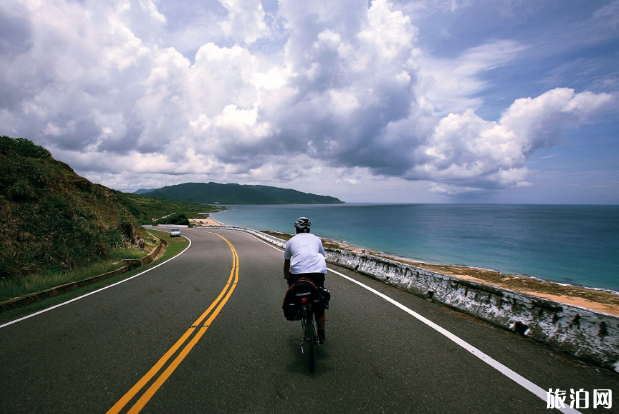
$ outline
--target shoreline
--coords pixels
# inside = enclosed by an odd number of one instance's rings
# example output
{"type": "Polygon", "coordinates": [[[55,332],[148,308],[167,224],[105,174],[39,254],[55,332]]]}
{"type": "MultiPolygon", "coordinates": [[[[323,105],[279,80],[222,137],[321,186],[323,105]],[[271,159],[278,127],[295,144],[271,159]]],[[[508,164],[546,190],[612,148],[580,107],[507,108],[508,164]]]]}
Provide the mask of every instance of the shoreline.
{"type": "MultiPolygon", "coordinates": [[[[402,263],[408,264],[454,277],[472,281],[552,300],[557,302],[605,313],[619,317],[619,292],[611,289],[594,288],[549,281],[532,276],[504,274],[499,271],[474,267],[454,265],[433,264],[416,259],[412,259],[386,254],[381,252],[366,250],[344,242],[321,238],[325,248],[333,248],[377,256],[402,263]]],[[[190,221],[203,226],[224,226],[226,225],[209,217],[190,221]]],[[[292,234],[273,231],[262,231],[266,233],[284,240],[291,239],[292,234]]]]}
{"type": "Polygon", "coordinates": [[[195,219],[189,219],[190,225],[195,226],[219,227],[223,226],[223,224],[215,220],[214,220],[209,216],[205,218],[195,219]]]}
{"type": "Polygon", "coordinates": [[[558,302],[580,307],[613,315],[619,316],[619,292],[609,290],[585,287],[558,283],[528,276],[503,274],[497,271],[472,268],[461,266],[429,265],[419,263],[417,266],[449,275],[461,279],[465,279],[548,299],[558,302]]]}
{"type": "MultiPolygon", "coordinates": [[[[549,281],[531,276],[504,274],[499,271],[465,266],[433,264],[417,260],[394,256],[379,252],[366,250],[344,243],[328,239],[322,239],[325,248],[333,248],[377,256],[455,277],[461,279],[468,280],[552,300],[558,302],[612,315],[619,316],[619,292],[609,289],[584,287],[549,281]]],[[[292,234],[269,231],[262,232],[286,240],[292,237],[292,234]]]]}

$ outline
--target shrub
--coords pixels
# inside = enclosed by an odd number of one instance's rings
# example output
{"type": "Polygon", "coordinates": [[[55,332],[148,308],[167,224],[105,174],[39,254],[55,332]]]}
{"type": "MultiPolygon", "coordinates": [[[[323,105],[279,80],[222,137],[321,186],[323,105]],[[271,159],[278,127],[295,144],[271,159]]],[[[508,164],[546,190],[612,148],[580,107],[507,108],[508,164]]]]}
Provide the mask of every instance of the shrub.
{"type": "Polygon", "coordinates": [[[0,136],[0,154],[17,156],[35,158],[43,158],[47,159],[52,158],[50,152],[44,148],[39,146],[28,140],[23,138],[16,138],[16,139],[5,136],[0,136]]]}
{"type": "Polygon", "coordinates": [[[189,220],[185,214],[181,213],[179,214],[174,214],[165,218],[157,220],[159,224],[167,224],[184,225],[188,225],[190,224],[189,220]]]}
{"type": "Polygon", "coordinates": [[[118,227],[124,236],[129,239],[132,240],[134,236],[134,229],[133,224],[130,219],[125,218],[121,218],[118,223],[118,227]]]}

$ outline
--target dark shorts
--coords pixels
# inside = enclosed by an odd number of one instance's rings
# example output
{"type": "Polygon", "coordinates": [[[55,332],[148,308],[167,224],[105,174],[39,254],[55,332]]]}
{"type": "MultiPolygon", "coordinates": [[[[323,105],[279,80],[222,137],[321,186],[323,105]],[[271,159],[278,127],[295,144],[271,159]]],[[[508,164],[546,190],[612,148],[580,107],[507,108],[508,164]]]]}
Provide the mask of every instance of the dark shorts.
{"type": "Polygon", "coordinates": [[[307,273],[303,274],[290,274],[287,280],[289,287],[293,285],[296,281],[303,277],[310,279],[316,286],[320,287],[324,287],[325,278],[325,274],[321,273],[307,273]]]}

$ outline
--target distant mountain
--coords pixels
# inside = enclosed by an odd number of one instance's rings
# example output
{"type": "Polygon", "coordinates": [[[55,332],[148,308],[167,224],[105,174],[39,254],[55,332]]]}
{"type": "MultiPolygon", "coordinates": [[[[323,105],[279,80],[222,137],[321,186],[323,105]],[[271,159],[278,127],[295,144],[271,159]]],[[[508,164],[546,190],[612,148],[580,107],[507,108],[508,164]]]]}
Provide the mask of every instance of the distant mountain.
{"type": "Polygon", "coordinates": [[[132,194],[137,194],[139,195],[150,192],[156,189],[140,189],[136,191],[132,194]]]}
{"type": "Polygon", "coordinates": [[[181,202],[204,204],[328,204],[341,204],[345,203],[334,197],[317,195],[294,190],[274,187],[231,184],[220,184],[211,182],[209,183],[187,183],[165,187],[142,194],[146,197],[164,199],[181,202]]]}

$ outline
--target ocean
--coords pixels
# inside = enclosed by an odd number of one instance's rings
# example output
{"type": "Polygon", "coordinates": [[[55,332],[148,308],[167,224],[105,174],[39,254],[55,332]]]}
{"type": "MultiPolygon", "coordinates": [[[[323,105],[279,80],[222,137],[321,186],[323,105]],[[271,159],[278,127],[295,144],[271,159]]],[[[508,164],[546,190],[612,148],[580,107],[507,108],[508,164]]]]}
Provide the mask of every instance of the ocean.
{"type": "Polygon", "coordinates": [[[357,247],[430,263],[470,266],[496,270],[508,274],[526,275],[557,282],[619,291],[619,206],[539,205],[370,204],[346,204],[342,205],[276,205],[228,206],[228,210],[213,214],[214,219],[225,224],[290,233],[294,233],[294,220],[303,215],[312,220],[312,232],[318,236],[346,242],[357,247]]]}

